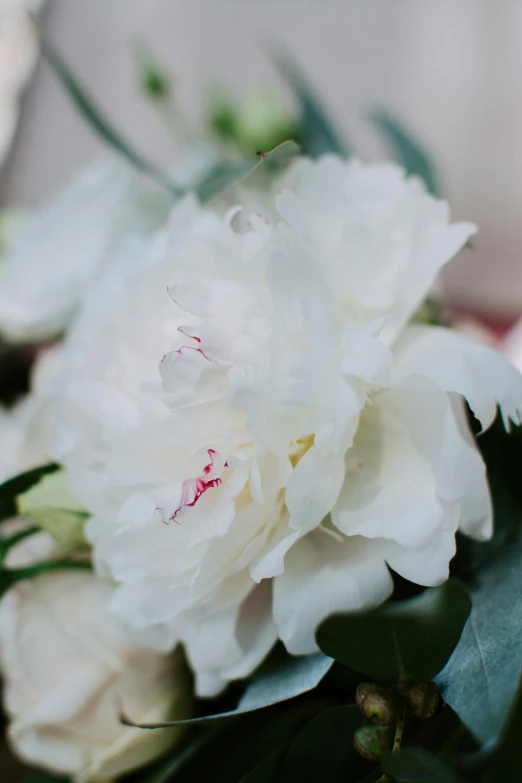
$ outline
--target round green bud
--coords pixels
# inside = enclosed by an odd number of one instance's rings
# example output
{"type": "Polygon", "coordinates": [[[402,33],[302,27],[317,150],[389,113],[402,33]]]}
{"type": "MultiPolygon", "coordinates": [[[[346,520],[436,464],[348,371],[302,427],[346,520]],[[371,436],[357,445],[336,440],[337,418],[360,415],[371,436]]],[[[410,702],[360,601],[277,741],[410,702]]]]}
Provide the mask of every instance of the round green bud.
{"type": "Polygon", "coordinates": [[[407,689],[405,693],[405,697],[413,715],[417,718],[422,720],[426,720],[430,718],[435,714],[440,702],[440,697],[437,687],[434,682],[421,682],[411,684],[407,689]]]}
{"type": "Polygon", "coordinates": [[[394,725],[397,718],[397,698],[394,693],[374,683],[363,682],[359,684],[356,693],[356,704],[359,710],[366,719],[372,723],[380,725],[394,725]]]}
{"type": "Polygon", "coordinates": [[[387,753],[391,750],[393,739],[393,730],[390,726],[368,725],[359,728],[355,733],[353,742],[354,747],[361,756],[370,761],[377,762],[387,753]]]}
{"type": "Polygon", "coordinates": [[[234,103],[226,91],[219,89],[215,89],[208,94],[206,111],[208,124],[214,133],[224,141],[228,141],[237,142],[237,133],[238,111],[234,103]]]}
{"type": "Polygon", "coordinates": [[[167,76],[157,68],[151,65],[146,66],[142,75],[142,87],[145,93],[150,97],[156,99],[166,98],[169,93],[169,84],[167,76]]]}

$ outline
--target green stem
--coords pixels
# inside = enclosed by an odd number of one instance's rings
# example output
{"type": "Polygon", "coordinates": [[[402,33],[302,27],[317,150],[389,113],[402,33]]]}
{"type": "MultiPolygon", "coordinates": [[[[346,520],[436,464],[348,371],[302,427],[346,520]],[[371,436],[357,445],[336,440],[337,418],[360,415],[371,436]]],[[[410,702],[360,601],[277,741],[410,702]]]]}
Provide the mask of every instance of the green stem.
{"type": "Polygon", "coordinates": [[[92,570],[92,565],[90,561],[63,559],[53,560],[40,562],[31,566],[15,569],[9,572],[13,575],[14,582],[24,579],[33,577],[48,571],[69,569],[84,570],[92,570]]]}
{"type": "Polygon", "coordinates": [[[35,533],[40,531],[40,528],[36,526],[32,526],[0,540],[0,562],[3,562],[10,548],[35,533]]]}
{"type": "Polygon", "coordinates": [[[400,750],[403,737],[404,728],[405,720],[405,708],[403,707],[397,720],[394,740],[392,748],[392,752],[396,752],[400,750]]]}
{"type": "MultiPolygon", "coordinates": [[[[405,721],[405,707],[403,707],[400,713],[396,724],[394,740],[392,748],[392,752],[394,753],[399,751],[401,747],[403,736],[405,721]]],[[[384,774],[378,779],[377,783],[393,783],[393,779],[386,774],[384,774]]]]}

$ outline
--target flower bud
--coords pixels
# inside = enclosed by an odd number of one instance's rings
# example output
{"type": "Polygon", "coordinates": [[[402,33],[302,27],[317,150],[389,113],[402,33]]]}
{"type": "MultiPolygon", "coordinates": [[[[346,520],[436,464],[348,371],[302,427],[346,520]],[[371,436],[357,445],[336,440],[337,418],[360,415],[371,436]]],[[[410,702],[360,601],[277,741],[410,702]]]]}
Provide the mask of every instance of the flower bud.
{"type": "Polygon", "coordinates": [[[424,720],[431,718],[435,713],[439,705],[440,699],[438,691],[434,682],[422,682],[411,684],[406,691],[405,696],[413,714],[417,718],[424,720]]]}
{"type": "Polygon", "coordinates": [[[359,728],[355,733],[353,743],[355,748],[361,756],[370,761],[376,762],[380,760],[385,754],[391,750],[393,737],[393,731],[389,726],[369,725],[359,728]]]}
{"type": "Polygon", "coordinates": [[[390,691],[375,684],[364,682],[359,684],[356,693],[356,703],[359,710],[369,722],[384,726],[393,725],[397,717],[397,708],[395,695],[390,691]]]}

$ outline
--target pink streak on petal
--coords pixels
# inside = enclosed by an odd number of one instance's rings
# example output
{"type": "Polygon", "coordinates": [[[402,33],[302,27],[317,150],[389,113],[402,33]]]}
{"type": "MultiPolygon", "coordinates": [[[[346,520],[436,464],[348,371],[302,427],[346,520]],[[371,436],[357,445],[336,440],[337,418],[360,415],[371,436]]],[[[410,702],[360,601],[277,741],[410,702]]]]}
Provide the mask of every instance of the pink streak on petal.
{"type": "Polygon", "coordinates": [[[180,504],[168,521],[176,521],[177,517],[185,512],[185,510],[194,506],[202,495],[209,489],[222,485],[222,480],[219,475],[229,465],[215,449],[208,449],[208,453],[210,458],[210,463],[203,468],[202,476],[185,480],[182,486],[182,494],[180,504]]]}

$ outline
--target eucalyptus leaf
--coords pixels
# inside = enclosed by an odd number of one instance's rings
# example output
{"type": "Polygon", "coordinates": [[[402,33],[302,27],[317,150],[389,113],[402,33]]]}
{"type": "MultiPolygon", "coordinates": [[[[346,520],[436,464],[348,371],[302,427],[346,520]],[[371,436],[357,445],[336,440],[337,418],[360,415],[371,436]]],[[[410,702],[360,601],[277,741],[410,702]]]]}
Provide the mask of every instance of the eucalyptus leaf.
{"type": "Polygon", "coordinates": [[[304,74],[296,63],[285,50],[271,48],[271,54],[272,58],[279,71],[292,89],[300,103],[300,130],[299,139],[303,154],[316,158],[326,153],[333,153],[346,157],[350,154],[348,148],[328,118],[319,100],[304,74]]]}
{"type": "Polygon", "coordinates": [[[458,779],[452,770],[442,761],[420,747],[404,747],[400,751],[390,754],[383,758],[381,765],[382,771],[399,783],[458,783],[458,779]]]}
{"type": "Polygon", "coordinates": [[[87,122],[95,133],[117,153],[127,160],[130,164],[142,172],[152,177],[171,192],[174,197],[180,197],[184,191],[170,181],[166,175],[137,151],[130,144],[114,126],[104,117],[102,112],[69,67],[52,47],[49,43],[44,41],[41,46],[43,54],[79,112],[87,122]]]}
{"type": "Polygon", "coordinates": [[[371,113],[370,118],[392,150],[396,159],[406,170],[411,175],[416,175],[423,179],[429,192],[437,197],[440,193],[437,178],[434,166],[427,151],[415,140],[396,117],[383,110],[376,110],[371,113]]]}
{"type": "Polygon", "coordinates": [[[154,724],[138,724],[133,722],[128,715],[122,714],[121,719],[124,724],[149,729],[170,727],[186,724],[203,724],[252,712],[292,699],[316,687],[332,666],[333,660],[320,653],[314,655],[299,657],[293,657],[287,656],[284,660],[273,667],[254,676],[247,686],[237,706],[234,710],[207,716],[154,724]]]}
{"type": "Polygon", "coordinates": [[[354,773],[357,768],[360,773],[365,764],[353,747],[353,735],[363,722],[361,714],[355,705],[342,705],[324,710],[307,722],[294,738],[287,752],[282,778],[289,783],[315,783],[320,780],[326,780],[330,783],[346,783],[350,772],[354,773]]]}
{"type": "Polygon", "coordinates": [[[442,587],[429,589],[408,601],[390,602],[373,611],[331,616],[320,625],[316,636],[319,646],[324,653],[366,676],[377,681],[389,683],[411,680],[419,681],[430,680],[442,669],[457,644],[471,607],[470,599],[465,587],[457,581],[448,581],[442,587]]]}
{"type": "Polygon", "coordinates": [[[501,555],[477,575],[477,586],[472,589],[473,609],[463,631],[461,640],[446,666],[437,679],[444,699],[455,711],[463,722],[483,745],[489,745],[497,742],[506,722],[520,676],[522,661],[522,536],[501,555]]]}
{"type": "Polygon", "coordinates": [[[495,783],[506,780],[522,780],[522,755],[520,746],[522,734],[522,678],[521,678],[514,701],[509,714],[508,719],[488,772],[487,783],[495,783]]]}
{"type": "Polygon", "coordinates": [[[38,467],[17,475],[9,479],[0,485],[0,522],[18,515],[17,497],[30,489],[38,483],[42,477],[60,470],[60,465],[56,463],[51,463],[46,465],[38,467]]]}

